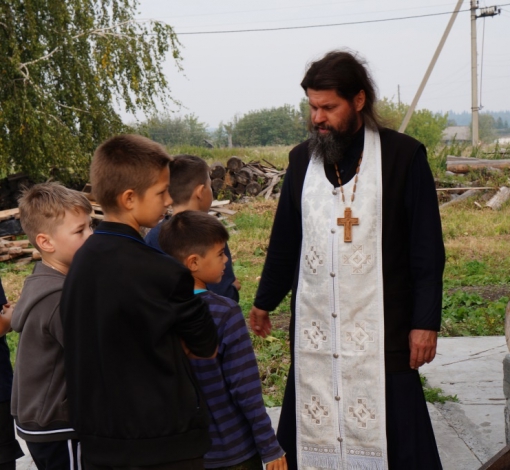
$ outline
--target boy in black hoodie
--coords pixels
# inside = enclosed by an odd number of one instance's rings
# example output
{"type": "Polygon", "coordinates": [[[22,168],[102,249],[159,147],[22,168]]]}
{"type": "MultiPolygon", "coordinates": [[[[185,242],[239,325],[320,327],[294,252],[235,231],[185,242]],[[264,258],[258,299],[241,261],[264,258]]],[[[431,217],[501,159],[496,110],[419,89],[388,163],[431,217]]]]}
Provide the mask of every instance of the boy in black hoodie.
{"type": "Polygon", "coordinates": [[[171,201],[168,191],[170,157],[160,145],[144,137],[135,135],[120,135],[107,140],[95,152],[91,167],[92,193],[105,214],[104,219],[76,255],[64,285],[61,310],[64,328],[66,373],[71,421],[78,433],[82,447],[85,469],[149,468],[156,470],[203,468],[203,456],[210,446],[208,431],[208,411],[181,343],[185,342],[191,353],[199,357],[215,357],[218,342],[215,324],[205,304],[193,294],[194,280],[186,268],[169,256],[147,245],[139,233],[141,227],[154,227],[163,217],[171,201]]]}
{"type": "Polygon", "coordinates": [[[69,423],[63,353],[63,332],[59,309],[63,283],[75,252],[91,234],[90,223],[91,204],[83,194],[66,188],[56,183],[44,183],[33,187],[25,192],[19,202],[21,224],[30,241],[41,253],[42,261],[36,264],[32,275],[27,277],[19,300],[14,309],[11,324],[13,329],[20,333],[12,392],[11,411],[15,419],[18,436],[27,441],[27,446],[38,469],[58,469],[65,470],[75,468],[79,461],[77,434],[69,423]]]}

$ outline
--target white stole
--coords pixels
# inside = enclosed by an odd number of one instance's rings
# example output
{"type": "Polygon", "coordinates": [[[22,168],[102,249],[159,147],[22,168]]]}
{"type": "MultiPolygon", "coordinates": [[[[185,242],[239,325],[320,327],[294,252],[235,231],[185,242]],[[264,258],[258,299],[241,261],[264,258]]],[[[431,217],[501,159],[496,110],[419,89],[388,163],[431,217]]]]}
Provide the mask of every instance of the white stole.
{"type": "Polygon", "coordinates": [[[385,398],[384,335],[382,261],[382,188],[380,135],[366,126],[364,150],[354,203],[350,202],[355,178],[344,186],[346,205],[342,202],[340,190],[333,187],[325,175],[323,163],[312,156],[305,179],[302,195],[302,223],[303,235],[296,303],[295,351],[296,388],[297,450],[299,468],[385,470],[387,466],[385,398]],[[337,225],[337,219],[344,216],[345,206],[351,207],[353,217],[359,218],[359,225],[352,227],[352,243],[344,243],[344,228],[337,225]]]}

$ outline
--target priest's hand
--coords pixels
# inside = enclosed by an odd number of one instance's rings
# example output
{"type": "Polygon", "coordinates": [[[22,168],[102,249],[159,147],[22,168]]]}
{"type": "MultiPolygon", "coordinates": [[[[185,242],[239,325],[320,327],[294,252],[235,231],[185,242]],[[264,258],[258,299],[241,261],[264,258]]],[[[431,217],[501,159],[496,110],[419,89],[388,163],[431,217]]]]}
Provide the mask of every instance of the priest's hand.
{"type": "Polygon", "coordinates": [[[249,316],[250,326],[254,334],[255,334],[264,338],[271,333],[271,329],[272,327],[268,311],[262,310],[254,306],[250,310],[249,316]]]}
{"type": "Polygon", "coordinates": [[[437,331],[415,329],[410,331],[409,340],[411,354],[410,355],[410,367],[413,369],[417,369],[425,363],[430,363],[434,358],[436,353],[437,339],[437,331]]]}

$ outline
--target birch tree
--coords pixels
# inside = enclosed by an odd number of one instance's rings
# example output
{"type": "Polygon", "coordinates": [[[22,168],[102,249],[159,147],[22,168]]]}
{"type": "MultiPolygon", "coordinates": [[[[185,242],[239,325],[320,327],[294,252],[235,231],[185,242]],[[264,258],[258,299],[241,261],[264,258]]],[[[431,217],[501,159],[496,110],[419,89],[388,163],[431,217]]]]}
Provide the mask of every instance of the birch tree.
{"type": "Polygon", "coordinates": [[[124,109],[127,113],[141,112],[152,115],[158,103],[164,106],[173,101],[162,66],[169,52],[180,69],[180,47],[176,34],[170,26],[154,20],[141,21],[135,19],[138,0],[9,0],[0,2],[0,173],[5,174],[21,171],[29,173],[34,179],[43,179],[54,174],[64,180],[66,175],[85,178],[93,150],[105,138],[125,130],[119,112],[124,109]]]}

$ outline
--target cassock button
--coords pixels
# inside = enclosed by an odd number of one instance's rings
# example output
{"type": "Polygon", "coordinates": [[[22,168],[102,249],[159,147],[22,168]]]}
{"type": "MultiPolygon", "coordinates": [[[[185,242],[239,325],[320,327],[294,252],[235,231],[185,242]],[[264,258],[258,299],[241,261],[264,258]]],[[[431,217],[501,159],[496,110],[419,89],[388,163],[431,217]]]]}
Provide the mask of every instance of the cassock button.
{"type": "Polygon", "coordinates": [[[330,275],[331,277],[335,277],[336,274],[333,272],[331,272],[330,275]]]}
{"type": "Polygon", "coordinates": [[[335,400],[338,401],[340,401],[341,397],[339,396],[335,396],[335,400]]]}
{"type": "Polygon", "coordinates": [[[333,356],[335,359],[339,357],[340,356],[336,353],[334,354],[333,355],[333,356]]]}
{"type": "Polygon", "coordinates": [[[334,228],[332,228],[331,231],[331,233],[334,233],[332,234],[336,233],[336,229],[334,228]]]}
{"type": "Polygon", "coordinates": [[[332,317],[335,318],[337,318],[337,314],[336,313],[332,313],[332,317]]]}
{"type": "Polygon", "coordinates": [[[340,442],[343,442],[343,438],[339,437],[336,439],[340,442]]]}
{"type": "Polygon", "coordinates": [[[337,195],[337,190],[335,189],[333,189],[332,192],[333,195],[337,195]]]}

